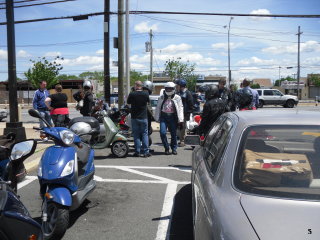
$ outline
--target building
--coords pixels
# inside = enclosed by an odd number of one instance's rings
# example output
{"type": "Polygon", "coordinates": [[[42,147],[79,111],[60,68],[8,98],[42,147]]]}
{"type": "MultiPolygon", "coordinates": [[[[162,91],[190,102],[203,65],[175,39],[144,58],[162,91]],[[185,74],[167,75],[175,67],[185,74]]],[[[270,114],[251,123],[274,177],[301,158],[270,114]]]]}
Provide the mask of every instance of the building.
{"type": "Polygon", "coordinates": [[[271,79],[267,78],[255,78],[257,79],[252,79],[252,84],[258,84],[260,85],[260,89],[261,88],[267,89],[272,87],[273,85],[271,81],[271,79]]]}

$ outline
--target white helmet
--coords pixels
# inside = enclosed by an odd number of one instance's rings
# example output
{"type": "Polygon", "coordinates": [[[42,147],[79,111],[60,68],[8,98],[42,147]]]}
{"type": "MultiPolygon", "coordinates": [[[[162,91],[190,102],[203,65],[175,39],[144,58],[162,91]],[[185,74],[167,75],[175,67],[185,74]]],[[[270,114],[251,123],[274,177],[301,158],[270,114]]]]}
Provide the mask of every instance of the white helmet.
{"type": "Polygon", "coordinates": [[[92,88],[92,84],[89,80],[85,80],[83,84],[83,88],[87,88],[91,89],[92,88]]]}
{"type": "Polygon", "coordinates": [[[175,92],[175,84],[172,82],[167,82],[164,87],[165,87],[165,91],[166,95],[170,96],[174,94],[175,92]]]}

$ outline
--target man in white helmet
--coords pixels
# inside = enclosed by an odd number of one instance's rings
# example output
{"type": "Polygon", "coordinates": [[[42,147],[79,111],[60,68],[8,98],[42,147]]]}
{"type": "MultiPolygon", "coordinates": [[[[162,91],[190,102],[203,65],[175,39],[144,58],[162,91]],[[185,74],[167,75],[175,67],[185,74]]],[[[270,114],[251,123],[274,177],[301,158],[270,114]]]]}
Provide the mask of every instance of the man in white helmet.
{"type": "Polygon", "coordinates": [[[168,155],[170,154],[169,149],[169,144],[166,135],[168,127],[171,135],[171,142],[170,146],[172,151],[172,154],[177,155],[177,128],[181,129],[183,127],[184,117],[184,113],[182,101],[180,96],[175,93],[175,85],[172,81],[165,84],[165,90],[163,94],[159,98],[155,114],[155,118],[157,122],[160,122],[160,136],[165,149],[165,154],[168,155]]]}
{"type": "Polygon", "coordinates": [[[93,88],[91,83],[89,80],[85,80],[83,84],[84,97],[83,100],[83,106],[80,110],[80,113],[84,116],[91,116],[92,111],[94,106],[94,101],[92,92],[92,88],[93,88]]]}

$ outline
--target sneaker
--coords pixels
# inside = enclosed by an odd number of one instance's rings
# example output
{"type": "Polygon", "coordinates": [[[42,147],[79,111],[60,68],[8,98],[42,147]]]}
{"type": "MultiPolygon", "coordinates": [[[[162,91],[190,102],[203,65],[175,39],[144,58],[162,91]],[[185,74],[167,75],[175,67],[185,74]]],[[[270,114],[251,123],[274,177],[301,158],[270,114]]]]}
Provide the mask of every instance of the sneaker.
{"type": "Polygon", "coordinates": [[[145,153],[147,154],[143,154],[144,159],[145,158],[153,156],[149,153],[145,153]]]}
{"type": "Polygon", "coordinates": [[[133,157],[140,157],[140,154],[139,153],[135,153],[134,152],[133,157]]]}
{"type": "Polygon", "coordinates": [[[169,149],[166,149],[165,151],[165,155],[170,155],[169,149]]]}
{"type": "Polygon", "coordinates": [[[184,147],[185,145],[185,143],[183,142],[179,142],[178,146],[179,144],[179,147],[184,147]]]}
{"type": "Polygon", "coordinates": [[[172,150],[172,154],[175,155],[177,155],[177,151],[176,150],[172,150]]]}

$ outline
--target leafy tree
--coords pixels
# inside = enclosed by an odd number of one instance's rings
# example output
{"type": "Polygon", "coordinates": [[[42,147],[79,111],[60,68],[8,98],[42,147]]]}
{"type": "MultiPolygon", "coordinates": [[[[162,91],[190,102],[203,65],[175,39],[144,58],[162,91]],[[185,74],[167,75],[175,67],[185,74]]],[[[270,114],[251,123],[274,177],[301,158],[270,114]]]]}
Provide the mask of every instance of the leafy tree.
{"type": "Polygon", "coordinates": [[[312,82],[315,86],[320,87],[320,75],[318,74],[310,74],[310,78],[309,80],[311,84],[312,82]]]}
{"type": "Polygon", "coordinates": [[[181,58],[174,59],[174,58],[166,61],[165,66],[165,70],[164,72],[169,76],[171,81],[173,81],[176,79],[186,79],[187,83],[187,87],[191,90],[194,90],[196,85],[197,77],[194,73],[195,68],[196,64],[191,64],[188,60],[186,63],[180,62],[181,58]]]}
{"type": "Polygon", "coordinates": [[[142,81],[142,82],[147,80],[148,78],[148,76],[147,75],[143,75],[141,72],[134,71],[136,70],[131,70],[130,73],[130,85],[133,86],[136,81],[142,81]]]}
{"type": "Polygon", "coordinates": [[[89,71],[85,72],[84,72],[79,75],[80,78],[84,79],[97,80],[101,83],[104,81],[104,72],[102,71],[96,71],[92,72],[89,71]]]}
{"type": "Polygon", "coordinates": [[[29,82],[34,86],[32,87],[38,88],[40,83],[40,81],[46,81],[47,83],[47,87],[50,88],[56,84],[58,83],[58,81],[57,77],[59,73],[59,71],[63,68],[61,64],[57,63],[59,56],[57,56],[54,60],[53,62],[48,61],[45,57],[40,58],[36,61],[37,60],[30,60],[33,64],[33,66],[26,72],[24,74],[29,82]]]}
{"type": "Polygon", "coordinates": [[[254,89],[259,89],[260,88],[260,84],[258,83],[254,84],[253,83],[250,87],[254,89]]]}
{"type": "Polygon", "coordinates": [[[76,80],[80,79],[79,77],[75,75],[61,74],[57,76],[57,80],[60,80],[58,81],[63,80],[76,80]]]}

